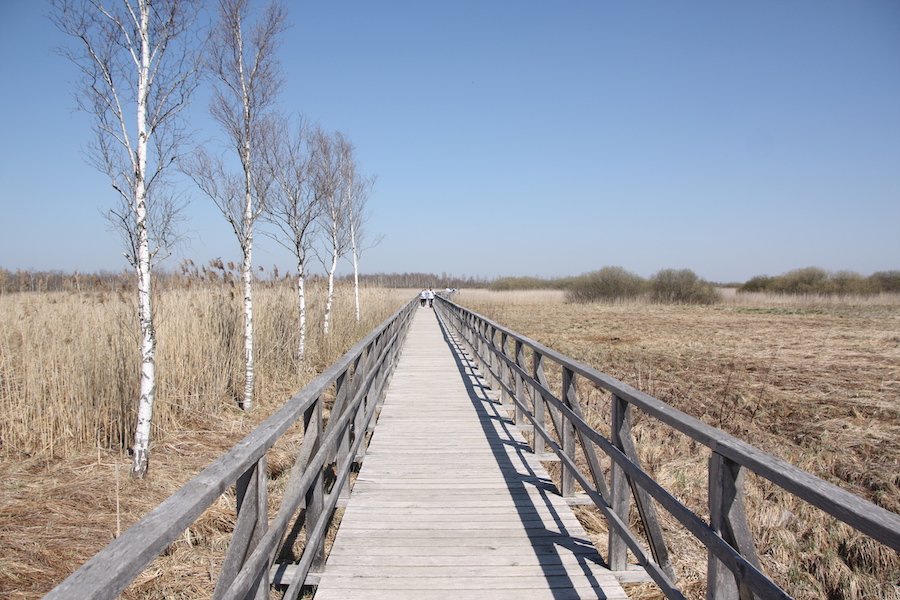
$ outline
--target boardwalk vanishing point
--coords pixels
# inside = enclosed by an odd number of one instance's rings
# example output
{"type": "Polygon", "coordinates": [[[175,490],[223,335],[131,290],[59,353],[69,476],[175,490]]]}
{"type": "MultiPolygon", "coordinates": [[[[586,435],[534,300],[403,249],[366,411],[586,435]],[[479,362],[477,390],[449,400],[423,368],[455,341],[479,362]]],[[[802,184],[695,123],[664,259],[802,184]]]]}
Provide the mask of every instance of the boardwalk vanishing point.
{"type": "Polygon", "coordinates": [[[491,600],[628,598],[613,573],[606,569],[601,557],[546,472],[455,340],[442,328],[433,310],[424,308],[415,315],[363,463],[315,594],[316,600],[485,598],[491,600]]]}

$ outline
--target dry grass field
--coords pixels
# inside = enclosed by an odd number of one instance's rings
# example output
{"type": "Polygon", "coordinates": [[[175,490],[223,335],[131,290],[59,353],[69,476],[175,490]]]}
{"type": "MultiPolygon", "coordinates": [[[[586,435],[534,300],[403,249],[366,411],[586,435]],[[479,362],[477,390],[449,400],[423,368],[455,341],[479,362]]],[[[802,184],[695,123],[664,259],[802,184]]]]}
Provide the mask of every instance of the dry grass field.
{"type": "MultiPolygon", "coordinates": [[[[293,291],[285,284],[259,286],[256,303],[258,408],[247,415],[235,407],[241,388],[240,300],[230,284],[204,282],[163,289],[158,297],[159,386],[149,478],[131,480],[127,453],[136,387],[137,359],[133,300],[128,293],[113,289],[88,292],[19,293],[0,296],[0,598],[37,599],[268,416],[274,409],[416,292],[365,289],[363,323],[353,322],[350,288],[339,288],[334,336],[321,336],[322,289],[311,289],[309,359],[301,367],[294,358],[297,327],[293,291]]],[[[454,299],[509,327],[649,393],[690,414],[896,512],[900,512],[900,298],[885,296],[855,299],[731,296],[714,306],[664,306],[641,303],[598,305],[565,304],[561,291],[491,293],[465,289],[454,299]]],[[[899,598],[900,564],[897,554],[837,523],[759,479],[749,477],[747,502],[761,559],[766,571],[797,598],[899,598]]],[[[234,522],[234,494],[226,494],[126,590],[125,598],[208,598],[234,522]]],[[[706,451],[638,416],[634,426],[644,465],[676,496],[703,515],[706,498],[706,451]]],[[[664,521],[681,583],[691,598],[703,598],[706,558],[701,548],[670,519],[664,521]]],[[[269,492],[275,506],[302,435],[294,429],[268,454],[269,492]]],[[[588,412],[602,431],[609,414],[598,391],[580,390],[588,412]]],[[[606,524],[588,509],[578,511],[600,541],[606,524]]],[[[653,586],[643,585],[631,589],[633,597],[656,598],[653,586]]]]}
{"type": "MultiPolygon", "coordinates": [[[[668,306],[639,303],[609,304],[565,304],[561,292],[494,292],[462,290],[456,301],[495,321],[650,394],[687,413],[886,508],[900,514],[900,297],[893,295],[851,298],[793,297],[726,293],[723,302],[710,306],[668,306]]],[[[796,598],[900,599],[900,556],[894,551],[858,533],[755,476],[747,479],[747,503],[753,532],[764,570],[796,598]]],[[[685,439],[683,435],[655,425],[635,412],[635,435],[644,466],[673,494],[701,515],[705,513],[708,450],[685,439]]],[[[706,557],[701,547],[669,517],[663,520],[681,586],[692,599],[705,595],[706,557]]],[[[600,432],[608,431],[608,404],[597,390],[579,390],[587,412],[600,432]]],[[[585,508],[580,514],[605,549],[605,522],[585,508]]],[[[634,586],[634,597],[659,597],[652,585],[634,586]]]]}
{"type": "MultiPolygon", "coordinates": [[[[287,281],[256,288],[257,408],[247,414],[236,408],[243,377],[240,295],[231,284],[189,281],[158,293],[158,386],[149,477],[141,481],[130,479],[128,452],[136,397],[138,358],[133,296],[115,289],[80,292],[21,293],[0,295],[0,598],[38,599],[80,565],[224,452],[413,295],[409,290],[362,289],[363,320],[358,325],[354,318],[352,287],[339,285],[331,337],[321,335],[323,288],[311,286],[307,362],[300,366],[295,357],[297,322],[295,295],[287,281]]],[[[208,598],[234,523],[234,492],[225,495],[125,591],[126,598],[208,598]]],[[[268,454],[270,495],[275,506],[302,435],[296,428],[268,454]]]]}

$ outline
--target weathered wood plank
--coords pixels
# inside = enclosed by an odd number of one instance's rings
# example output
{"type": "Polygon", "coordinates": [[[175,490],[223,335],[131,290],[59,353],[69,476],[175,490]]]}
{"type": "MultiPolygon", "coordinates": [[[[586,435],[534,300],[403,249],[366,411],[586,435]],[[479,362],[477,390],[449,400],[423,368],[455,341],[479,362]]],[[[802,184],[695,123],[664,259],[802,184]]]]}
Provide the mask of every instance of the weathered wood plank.
{"type": "Polygon", "coordinates": [[[502,553],[490,553],[479,550],[473,553],[452,554],[448,552],[441,553],[427,552],[397,554],[396,552],[367,553],[356,556],[337,554],[329,557],[329,567],[348,566],[362,567],[373,566],[384,566],[395,567],[408,566],[412,567],[423,566],[447,566],[447,556],[453,556],[452,565],[457,567],[468,566],[501,566],[580,565],[586,560],[597,563],[595,555],[569,553],[561,555],[548,552],[526,556],[512,556],[502,553]]]}
{"type": "MultiPolygon", "coordinates": [[[[318,599],[330,597],[326,593],[332,589],[341,590],[363,589],[371,591],[376,589],[391,590],[417,589],[421,590],[435,588],[460,592],[489,592],[495,590],[520,590],[521,598],[529,598],[528,592],[539,592],[577,587],[589,593],[587,597],[602,598],[609,597],[588,577],[576,575],[547,575],[539,574],[528,576],[522,574],[506,577],[495,576],[487,577],[463,577],[451,572],[447,577],[435,574],[415,577],[363,576],[344,573],[336,577],[328,577],[325,573],[320,581],[318,599]],[[332,580],[340,582],[337,586],[330,584],[332,580]]],[[[626,594],[613,592],[617,598],[627,598],[626,594]]],[[[617,586],[614,576],[610,574],[609,578],[613,584],[617,586]]]]}
{"type": "Polygon", "coordinates": [[[451,353],[432,311],[420,311],[413,323],[328,561],[320,577],[315,598],[426,598],[435,597],[546,598],[626,598],[614,575],[603,567],[603,562],[576,518],[493,395],[485,394],[484,384],[464,358],[451,353]]]}
{"type": "Polygon", "coordinates": [[[446,600],[450,598],[490,598],[490,600],[528,600],[540,598],[550,600],[581,600],[587,598],[627,598],[623,596],[598,596],[593,588],[583,589],[550,589],[525,595],[521,589],[491,589],[487,595],[479,594],[468,596],[457,589],[435,589],[433,584],[431,587],[420,589],[413,588],[401,589],[379,590],[369,588],[355,589],[342,589],[319,595],[316,600],[446,600]]]}

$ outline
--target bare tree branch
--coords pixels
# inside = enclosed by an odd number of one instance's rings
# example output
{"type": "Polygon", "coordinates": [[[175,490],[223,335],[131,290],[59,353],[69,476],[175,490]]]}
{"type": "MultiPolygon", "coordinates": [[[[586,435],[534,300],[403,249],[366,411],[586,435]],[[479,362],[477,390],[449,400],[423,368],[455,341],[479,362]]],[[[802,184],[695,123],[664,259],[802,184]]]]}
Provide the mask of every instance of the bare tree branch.
{"type": "Polygon", "coordinates": [[[267,167],[275,184],[267,208],[266,220],[278,228],[270,236],[291,251],[296,261],[298,274],[297,289],[299,323],[298,364],[302,368],[304,363],[306,343],[306,307],[305,280],[307,263],[319,223],[322,206],[314,192],[312,181],[314,176],[309,126],[301,115],[292,120],[284,115],[271,120],[272,127],[267,138],[265,155],[267,167]]]}

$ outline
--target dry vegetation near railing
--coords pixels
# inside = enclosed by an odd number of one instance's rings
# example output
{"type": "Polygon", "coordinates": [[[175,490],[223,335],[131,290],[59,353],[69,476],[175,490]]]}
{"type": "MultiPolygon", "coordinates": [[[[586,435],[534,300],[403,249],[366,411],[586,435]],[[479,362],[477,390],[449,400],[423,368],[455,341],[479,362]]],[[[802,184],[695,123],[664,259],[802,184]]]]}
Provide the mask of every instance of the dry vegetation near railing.
{"type": "MultiPolygon", "coordinates": [[[[0,298],[0,431],[4,432],[0,453],[16,457],[23,454],[62,457],[86,445],[113,448],[129,444],[136,401],[138,364],[136,310],[130,294],[101,292],[11,293],[0,298]]],[[[159,375],[154,421],[157,432],[191,429],[231,408],[240,396],[243,376],[242,317],[238,290],[227,284],[205,284],[173,288],[159,294],[156,305],[158,338],[157,366],[159,375]]],[[[255,316],[259,395],[263,404],[283,401],[285,394],[296,390],[395,310],[406,297],[384,289],[365,289],[363,301],[365,319],[359,325],[353,320],[352,289],[348,286],[338,287],[335,331],[326,338],[320,328],[323,290],[314,287],[310,294],[308,357],[302,368],[296,359],[298,320],[294,292],[288,281],[257,288],[255,316]]]]}
{"type": "MultiPolygon", "coordinates": [[[[0,548],[0,596],[7,598],[38,598],[236,442],[412,296],[406,291],[363,288],[363,322],[355,323],[351,286],[339,286],[332,335],[325,339],[320,331],[324,291],[313,285],[310,294],[308,358],[304,369],[295,360],[297,313],[293,287],[288,281],[259,285],[256,294],[258,408],[247,415],[236,407],[242,376],[240,292],[227,283],[194,282],[190,285],[170,286],[158,295],[158,384],[150,472],[146,482],[129,478],[127,453],[136,394],[138,356],[133,304],[130,295],[111,290],[5,294],[0,297],[0,548]]],[[[164,598],[194,590],[196,598],[210,596],[213,575],[234,523],[234,491],[225,494],[129,588],[124,597],[164,598]]],[[[268,453],[269,490],[273,500],[279,497],[303,434],[296,427],[268,453]]]]}
{"type": "MultiPolygon", "coordinates": [[[[574,305],[545,297],[530,302],[517,295],[478,293],[463,291],[457,301],[501,324],[652,395],[685,412],[896,513],[900,511],[900,297],[893,295],[849,297],[735,295],[714,306],[663,306],[640,303],[574,305]]],[[[765,572],[796,598],[897,598],[900,570],[898,554],[756,476],[748,475],[746,489],[749,520],[765,572]]],[[[707,451],[680,434],[635,411],[635,437],[643,465],[665,488],[700,515],[707,515],[707,451]]],[[[661,516],[682,588],[692,598],[704,597],[706,575],[706,550],[665,514],[661,516]]],[[[601,432],[609,433],[609,395],[579,388],[586,415],[601,432]]],[[[579,509],[583,521],[597,532],[606,532],[605,521],[592,510],[579,509]]],[[[631,590],[637,597],[656,597],[652,585],[631,590]]]]}

